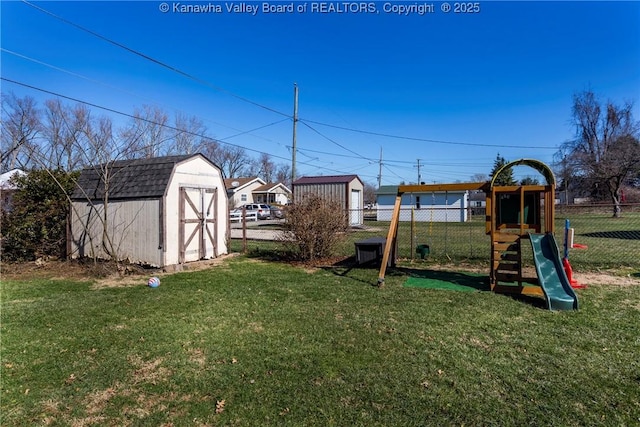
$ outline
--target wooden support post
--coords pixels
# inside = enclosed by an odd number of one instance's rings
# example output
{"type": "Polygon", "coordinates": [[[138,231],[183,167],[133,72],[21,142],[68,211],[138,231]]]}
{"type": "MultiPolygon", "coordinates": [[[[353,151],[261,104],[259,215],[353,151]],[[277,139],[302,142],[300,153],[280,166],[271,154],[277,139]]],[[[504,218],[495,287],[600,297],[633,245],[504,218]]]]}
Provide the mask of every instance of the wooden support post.
{"type": "Polygon", "coordinates": [[[391,220],[387,236],[384,252],[377,283],[378,287],[383,286],[386,269],[392,249],[395,257],[395,249],[401,202],[402,195],[399,193],[396,198],[391,220]]]}

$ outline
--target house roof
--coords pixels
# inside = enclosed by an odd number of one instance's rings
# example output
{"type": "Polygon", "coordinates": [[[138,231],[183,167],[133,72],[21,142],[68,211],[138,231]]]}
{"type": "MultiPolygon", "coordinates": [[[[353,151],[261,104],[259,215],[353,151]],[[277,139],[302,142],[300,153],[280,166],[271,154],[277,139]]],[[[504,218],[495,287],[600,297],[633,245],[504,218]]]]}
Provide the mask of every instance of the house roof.
{"type": "Polygon", "coordinates": [[[474,201],[485,201],[487,196],[485,192],[481,191],[471,191],[469,194],[469,200],[474,201]]]}
{"type": "Polygon", "coordinates": [[[0,175],[0,188],[7,190],[11,190],[17,187],[9,181],[15,176],[22,176],[27,174],[19,169],[14,169],[0,175]]]}
{"type": "Polygon", "coordinates": [[[281,182],[276,182],[278,183],[268,183],[261,186],[253,190],[254,193],[263,193],[272,191],[276,188],[278,187],[282,187],[286,192],[291,193],[291,190],[285,185],[281,182]]]}
{"type": "Polygon", "coordinates": [[[293,185],[318,184],[323,184],[348,183],[356,179],[362,183],[358,175],[336,175],[334,176],[316,176],[302,177],[293,182],[293,185]]]}
{"type": "Polygon", "coordinates": [[[259,182],[262,186],[266,182],[256,176],[252,177],[248,177],[230,178],[224,180],[224,184],[228,192],[235,192],[243,188],[249,184],[255,182],[259,182]]]}
{"type": "Polygon", "coordinates": [[[103,199],[105,191],[105,182],[103,170],[107,170],[110,176],[107,180],[109,187],[109,199],[116,199],[157,198],[162,197],[175,168],[176,164],[199,155],[210,162],[206,157],[200,154],[189,155],[169,156],[144,159],[123,160],[83,169],[71,198],[76,200],[81,199],[103,199]]]}
{"type": "Polygon", "coordinates": [[[394,185],[386,185],[384,186],[380,186],[376,192],[375,194],[380,195],[387,195],[389,194],[396,195],[398,190],[398,186],[394,185]]]}

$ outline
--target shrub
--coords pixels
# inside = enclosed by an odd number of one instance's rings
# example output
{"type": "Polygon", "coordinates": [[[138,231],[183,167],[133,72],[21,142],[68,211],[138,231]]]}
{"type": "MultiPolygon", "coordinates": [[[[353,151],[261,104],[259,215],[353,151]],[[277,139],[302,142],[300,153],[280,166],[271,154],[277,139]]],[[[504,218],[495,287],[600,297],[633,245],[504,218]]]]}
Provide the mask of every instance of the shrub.
{"type": "Polygon", "coordinates": [[[344,239],[348,226],[347,217],[342,207],[339,203],[313,195],[307,195],[288,208],[283,231],[279,237],[286,247],[294,252],[300,260],[311,261],[316,259],[330,257],[338,244],[344,239]]]}
{"type": "Polygon", "coordinates": [[[2,236],[2,255],[4,260],[21,261],[31,261],[43,256],[49,256],[61,258],[66,257],[66,224],[69,207],[68,195],[72,190],[77,174],[58,171],[34,170],[25,175],[14,179],[17,189],[12,196],[11,207],[9,211],[3,210],[0,225],[0,236],[2,236]]]}

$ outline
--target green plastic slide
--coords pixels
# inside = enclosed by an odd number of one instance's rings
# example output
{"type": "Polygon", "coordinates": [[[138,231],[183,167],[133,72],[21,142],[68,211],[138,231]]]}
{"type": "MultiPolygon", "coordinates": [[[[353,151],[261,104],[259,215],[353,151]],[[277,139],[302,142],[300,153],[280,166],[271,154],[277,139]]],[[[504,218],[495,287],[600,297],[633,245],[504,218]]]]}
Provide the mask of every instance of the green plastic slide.
{"type": "Polygon", "coordinates": [[[547,301],[547,305],[550,310],[578,310],[578,299],[573,289],[570,284],[563,267],[558,247],[553,235],[549,233],[545,234],[530,234],[529,235],[533,251],[534,260],[539,282],[542,288],[547,301]]]}

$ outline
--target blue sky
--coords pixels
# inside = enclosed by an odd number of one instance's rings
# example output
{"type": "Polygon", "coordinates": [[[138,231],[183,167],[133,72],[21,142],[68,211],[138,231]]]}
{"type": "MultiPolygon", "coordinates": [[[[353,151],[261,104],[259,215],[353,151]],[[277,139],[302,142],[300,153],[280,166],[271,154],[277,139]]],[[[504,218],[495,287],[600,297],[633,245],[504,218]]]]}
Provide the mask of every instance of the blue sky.
{"type": "MultiPolygon", "coordinates": [[[[548,1],[529,2],[481,1],[479,13],[443,13],[442,2],[393,2],[402,5],[433,5],[433,13],[402,15],[384,11],[392,2],[372,2],[373,13],[312,13],[310,8],[322,2],[294,1],[294,8],[306,7],[306,13],[263,13],[262,5],[289,5],[289,1],[243,2],[258,7],[257,14],[227,12],[226,6],[242,2],[167,2],[170,11],[162,13],[160,1],[128,2],[32,2],[57,18],[21,1],[1,2],[1,77],[130,114],[144,104],[160,106],[171,115],[179,111],[202,119],[212,137],[246,148],[252,157],[266,151],[278,163],[290,163],[292,139],[293,84],[299,87],[297,176],[357,173],[366,182],[377,184],[381,148],[383,152],[382,185],[418,181],[418,158],[422,182],[469,181],[474,174],[488,174],[498,153],[507,159],[534,158],[550,164],[559,145],[574,136],[570,120],[573,94],[590,88],[605,100],[636,102],[635,116],[640,117],[640,2],[548,1]],[[194,77],[196,81],[77,28],[82,27],[194,77]],[[221,13],[176,13],[175,5],[221,5],[221,13]]],[[[2,91],[44,100],[53,96],[2,80],[2,91]]],[[[92,111],[122,122],[125,118],[92,107],[92,111]]],[[[350,8],[357,3],[332,2],[340,9],[350,8]]],[[[535,175],[527,168],[515,171],[518,176],[535,175]]]]}

